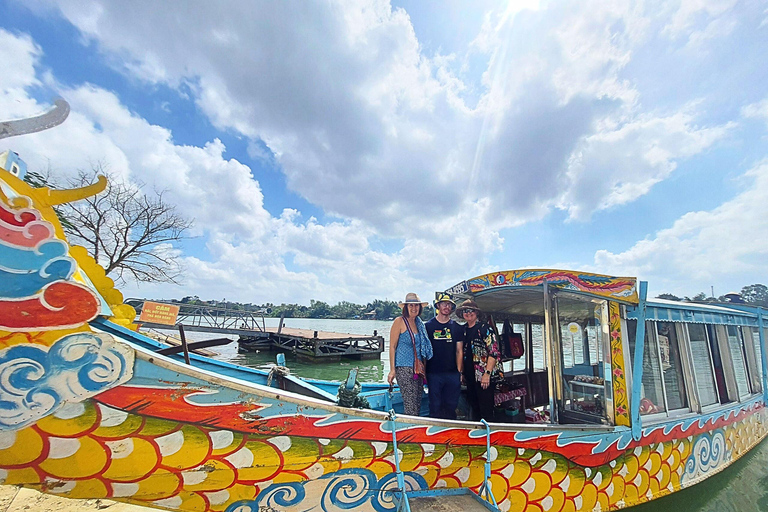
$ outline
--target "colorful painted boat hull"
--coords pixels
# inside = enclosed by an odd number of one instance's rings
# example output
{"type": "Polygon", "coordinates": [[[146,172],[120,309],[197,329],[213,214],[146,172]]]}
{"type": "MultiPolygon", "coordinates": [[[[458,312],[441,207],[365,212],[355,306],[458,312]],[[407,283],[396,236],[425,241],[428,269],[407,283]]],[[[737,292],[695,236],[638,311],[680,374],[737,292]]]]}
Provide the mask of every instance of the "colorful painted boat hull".
{"type": "MultiPolygon", "coordinates": [[[[183,511],[354,510],[383,512],[395,509],[397,481],[391,429],[397,429],[398,459],[408,489],[470,488],[477,493],[484,480],[484,463],[491,460],[491,491],[500,509],[556,512],[616,509],[641,503],[695,484],[741,457],[768,433],[765,403],[761,395],[710,414],[669,421],[645,428],[634,438],[629,426],[494,425],[491,432],[491,449],[486,451],[486,429],[478,424],[403,417],[393,422],[386,413],[341,408],[324,401],[284,392],[180,363],[150,351],[131,329],[133,313],[101,268],[80,249],[69,247],[66,253],[28,259],[15,238],[0,240],[9,250],[0,252],[0,268],[23,269],[33,278],[55,259],[72,267],[39,289],[26,282],[10,283],[0,300],[0,478],[4,483],[28,486],[69,497],[111,499],[183,511]]],[[[46,221],[56,228],[37,244],[64,240],[54,212],[43,195],[1,170],[2,205],[15,223],[46,221]]],[[[635,293],[622,283],[618,293],[635,293]]]]}

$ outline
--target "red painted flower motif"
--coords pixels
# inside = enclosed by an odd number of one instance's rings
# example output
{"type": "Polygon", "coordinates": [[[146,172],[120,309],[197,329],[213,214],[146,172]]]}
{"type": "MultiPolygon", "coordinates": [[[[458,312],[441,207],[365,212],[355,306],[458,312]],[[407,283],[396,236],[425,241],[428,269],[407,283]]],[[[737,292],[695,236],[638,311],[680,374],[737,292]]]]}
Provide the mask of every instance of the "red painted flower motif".
{"type": "Polygon", "coordinates": [[[622,378],[624,374],[622,369],[618,368],[617,368],[613,370],[613,375],[617,378],[622,378]]]}

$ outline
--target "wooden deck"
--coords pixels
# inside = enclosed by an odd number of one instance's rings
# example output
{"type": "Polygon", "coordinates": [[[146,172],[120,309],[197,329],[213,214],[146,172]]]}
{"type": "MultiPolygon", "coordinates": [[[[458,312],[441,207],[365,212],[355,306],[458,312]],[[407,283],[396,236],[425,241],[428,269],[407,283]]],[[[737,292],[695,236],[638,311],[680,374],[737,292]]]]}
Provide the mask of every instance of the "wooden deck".
{"type": "Polygon", "coordinates": [[[288,352],[302,359],[327,361],[338,360],[342,357],[347,357],[357,359],[378,359],[384,348],[384,338],[374,331],[374,335],[360,335],[283,327],[279,328],[266,328],[266,333],[257,333],[253,336],[240,335],[239,348],[242,352],[266,350],[288,352]]]}

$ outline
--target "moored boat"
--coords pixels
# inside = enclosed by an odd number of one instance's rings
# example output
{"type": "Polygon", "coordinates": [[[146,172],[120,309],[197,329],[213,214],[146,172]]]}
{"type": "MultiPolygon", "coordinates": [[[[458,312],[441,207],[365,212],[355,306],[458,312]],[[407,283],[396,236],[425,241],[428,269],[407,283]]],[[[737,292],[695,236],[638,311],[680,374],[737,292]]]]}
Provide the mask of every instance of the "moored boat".
{"type": "Polygon", "coordinates": [[[69,497],[106,498],[173,510],[195,511],[318,510],[395,511],[409,496],[450,494],[459,488],[483,495],[500,510],[563,511],[618,509],[652,500],[698,483],[740,458],[767,434],[764,309],[738,305],[704,305],[646,299],[646,284],[635,279],[552,269],[495,272],[469,279],[445,291],[458,299],[473,298],[484,312],[521,335],[524,356],[507,363],[506,385],[526,391],[517,395],[519,413],[502,422],[488,424],[393,415],[387,391],[379,388],[369,410],[340,407],[326,397],[267,386],[247,378],[248,372],[196,358],[190,366],[155,352],[133,325],[135,315],[99,265],[81,248],[68,245],[53,208],[57,202],[75,200],[100,188],[56,192],[31,187],[11,173],[0,169],[0,479],[69,497]]]}

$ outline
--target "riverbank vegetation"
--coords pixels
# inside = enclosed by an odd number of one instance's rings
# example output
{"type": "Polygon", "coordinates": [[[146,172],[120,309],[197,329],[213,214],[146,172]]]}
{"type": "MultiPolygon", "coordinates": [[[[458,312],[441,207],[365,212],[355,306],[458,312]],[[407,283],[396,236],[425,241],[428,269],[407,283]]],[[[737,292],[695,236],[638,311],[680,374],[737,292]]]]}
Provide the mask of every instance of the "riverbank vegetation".
{"type": "MultiPolygon", "coordinates": [[[[360,304],[344,301],[331,305],[323,301],[311,300],[309,305],[293,304],[276,304],[270,303],[260,304],[232,302],[226,300],[218,301],[205,301],[196,296],[191,296],[178,300],[169,301],[175,303],[182,304],[220,307],[235,311],[246,311],[263,314],[265,317],[306,318],[390,320],[399,315],[403,312],[396,301],[378,299],[365,304],[360,304]]],[[[434,316],[434,308],[429,305],[424,308],[421,317],[426,320],[434,316]]]]}
{"type": "MultiPolygon", "coordinates": [[[[187,296],[180,300],[161,301],[186,305],[196,305],[221,308],[234,311],[244,311],[262,314],[266,317],[344,319],[390,320],[402,314],[397,301],[376,299],[365,304],[342,301],[334,305],[318,300],[311,300],[309,305],[280,303],[276,304],[269,302],[261,304],[233,302],[225,300],[203,300],[196,296],[187,296]]],[[[691,297],[680,297],[667,293],[659,294],[656,298],[689,302],[724,303],[734,303],[740,300],[749,305],[768,307],[768,287],[762,284],[752,284],[741,289],[740,293],[726,294],[718,297],[708,296],[702,292],[691,297]]],[[[424,308],[421,316],[425,320],[432,318],[435,312],[431,304],[424,308]]]]}

